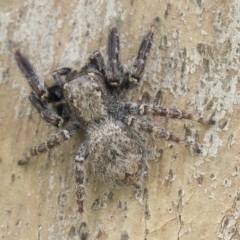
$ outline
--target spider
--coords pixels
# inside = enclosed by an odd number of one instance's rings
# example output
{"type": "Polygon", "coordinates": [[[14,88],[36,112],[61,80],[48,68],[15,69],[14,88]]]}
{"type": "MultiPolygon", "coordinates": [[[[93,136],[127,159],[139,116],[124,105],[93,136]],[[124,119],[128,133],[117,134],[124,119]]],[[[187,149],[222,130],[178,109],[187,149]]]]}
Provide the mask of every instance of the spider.
{"type": "Polygon", "coordinates": [[[108,62],[106,66],[100,52],[96,51],[90,55],[88,63],[79,71],[66,67],[56,69],[52,74],[57,84],[47,88],[44,82],[37,74],[28,59],[15,47],[14,52],[17,63],[21,71],[25,76],[32,90],[29,98],[33,105],[45,120],[57,127],[64,127],[64,130],[53,136],[47,141],[30,149],[23,159],[18,161],[19,166],[28,163],[31,157],[44,153],[56,146],[68,140],[83,128],[87,133],[86,140],[81,144],[73,161],[73,165],[76,182],[76,198],[81,221],[79,232],[81,239],[87,239],[88,234],[87,225],[84,215],[85,182],[86,174],[84,166],[85,160],[89,160],[95,173],[101,176],[106,180],[120,185],[129,186],[135,189],[140,189],[147,173],[148,157],[146,148],[137,130],[142,130],[156,135],[164,139],[183,144],[188,148],[193,147],[198,154],[201,149],[163,129],[154,126],[148,122],[144,122],[135,116],[141,115],[155,115],[181,119],[195,120],[201,123],[214,124],[214,120],[207,120],[201,117],[197,117],[176,109],[167,109],[159,105],[141,104],[120,101],[119,94],[124,90],[139,82],[144,71],[146,60],[152,44],[154,33],[160,18],[156,18],[141,43],[136,60],[130,73],[125,72],[119,60],[119,38],[116,25],[109,30],[108,49],[108,62]],[[56,111],[49,107],[48,102],[57,104],[56,111]]]}

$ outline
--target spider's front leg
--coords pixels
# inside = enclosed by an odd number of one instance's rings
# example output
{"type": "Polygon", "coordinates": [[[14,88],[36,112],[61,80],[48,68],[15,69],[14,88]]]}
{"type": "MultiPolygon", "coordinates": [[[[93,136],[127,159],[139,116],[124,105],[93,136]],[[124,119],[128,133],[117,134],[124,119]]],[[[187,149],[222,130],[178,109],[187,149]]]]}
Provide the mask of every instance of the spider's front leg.
{"type": "Polygon", "coordinates": [[[145,66],[147,58],[147,54],[148,54],[151,48],[153,37],[156,26],[160,20],[157,16],[154,21],[151,27],[151,28],[146,36],[143,40],[141,44],[139,49],[137,58],[134,64],[132,73],[131,74],[132,80],[135,82],[139,82],[142,74],[144,71],[145,66]]]}
{"type": "Polygon", "coordinates": [[[57,127],[61,126],[62,125],[64,121],[62,117],[61,117],[50,108],[49,109],[48,105],[41,101],[40,100],[35,94],[31,93],[29,97],[30,100],[41,115],[46,121],[52,124],[57,127]]]}
{"type": "Polygon", "coordinates": [[[110,29],[108,44],[108,64],[107,77],[108,83],[112,86],[120,86],[123,80],[123,70],[119,62],[119,51],[120,47],[119,42],[119,38],[116,26],[110,29]]]}
{"type": "Polygon", "coordinates": [[[64,122],[64,119],[47,106],[47,102],[56,102],[60,101],[63,97],[62,90],[62,86],[57,85],[49,88],[46,88],[44,81],[38,76],[31,64],[25,56],[23,56],[19,49],[15,48],[14,51],[15,57],[18,65],[21,71],[27,79],[29,84],[33,91],[29,96],[30,100],[41,115],[46,121],[58,127],[59,126],[64,122]]]}
{"type": "Polygon", "coordinates": [[[33,90],[36,95],[43,101],[47,99],[49,95],[49,93],[45,85],[44,81],[37,75],[32,66],[26,57],[22,55],[19,49],[15,48],[14,51],[15,57],[18,65],[21,71],[27,79],[29,84],[33,90]]]}
{"type": "Polygon", "coordinates": [[[80,215],[80,222],[81,220],[79,231],[80,239],[87,239],[87,234],[88,236],[87,229],[87,225],[86,220],[84,214],[84,208],[85,188],[85,172],[84,163],[89,153],[89,149],[87,140],[81,144],[73,163],[74,169],[74,173],[76,181],[76,194],[78,207],[78,211],[80,215]]]}

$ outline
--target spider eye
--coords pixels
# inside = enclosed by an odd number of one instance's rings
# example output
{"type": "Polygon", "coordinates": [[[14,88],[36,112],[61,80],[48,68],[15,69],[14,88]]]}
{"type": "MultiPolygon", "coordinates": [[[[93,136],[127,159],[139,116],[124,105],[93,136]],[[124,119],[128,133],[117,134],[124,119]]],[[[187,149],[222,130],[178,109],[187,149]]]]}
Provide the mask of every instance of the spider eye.
{"type": "Polygon", "coordinates": [[[99,87],[101,86],[97,87],[96,86],[95,91],[100,92],[101,91],[101,87],[99,87]]]}

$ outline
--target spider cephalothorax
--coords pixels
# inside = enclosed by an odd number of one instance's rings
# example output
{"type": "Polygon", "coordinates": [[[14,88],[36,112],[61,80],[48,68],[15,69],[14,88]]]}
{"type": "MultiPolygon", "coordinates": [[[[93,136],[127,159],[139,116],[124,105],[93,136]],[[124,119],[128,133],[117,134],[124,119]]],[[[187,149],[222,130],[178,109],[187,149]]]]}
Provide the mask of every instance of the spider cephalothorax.
{"type": "Polygon", "coordinates": [[[80,118],[87,123],[93,122],[99,120],[108,116],[109,102],[109,95],[107,91],[106,87],[103,81],[103,76],[99,73],[91,72],[87,72],[82,75],[78,75],[74,76],[71,80],[63,85],[63,92],[64,98],[76,115],[80,118]]]}
{"type": "Polygon", "coordinates": [[[14,51],[18,66],[26,77],[33,91],[30,95],[30,99],[32,103],[46,121],[58,127],[64,127],[64,129],[47,141],[35,147],[31,148],[24,158],[18,162],[21,165],[27,163],[32,157],[45,152],[52,148],[69,139],[80,129],[85,129],[87,133],[86,140],[81,144],[73,162],[76,182],[76,190],[78,210],[81,215],[81,220],[80,231],[81,239],[87,239],[86,222],[83,217],[84,207],[85,187],[84,187],[86,175],[84,165],[85,160],[88,159],[95,173],[116,184],[125,185],[129,186],[135,189],[141,189],[142,183],[147,171],[147,164],[148,160],[146,148],[136,130],[143,130],[170,141],[181,143],[187,147],[193,147],[197,152],[201,151],[196,146],[179,138],[166,130],[154,126],[148,122],[144,122],[135,116],[151,114],[152,115],[166,116],[172,118],[195,120],[202,123],[214,124],[213,120],[208,121],[199,116],[199,118],[187,113],[174,109],[167,109],[157,105],[145,104],[141,104],[119,101],[119,92],[139,82],[145,67],[147,55],[150,50],[156,25],[160,20],[156,18],[148,33],[141,43],[138,54],[131,73],[125,73],[120,62],[118,57],[119,51],[119,39],[116,27],[111,28],[109,35],[108,50],[108,63],[106,66],[100,52],[96,51],[91,54],[89,58],[89,62],[79,71],[68,68],[61,68],[54,71],[53,75],[57,85],[47,88],[44,82],[35,72],[32,66],[16,47],[14,51]],[[48,106],[48,102],[56,103],[57,112],[48,106]],[[65,76],[65,81],[62,80],[62,76],[65,76]]]}

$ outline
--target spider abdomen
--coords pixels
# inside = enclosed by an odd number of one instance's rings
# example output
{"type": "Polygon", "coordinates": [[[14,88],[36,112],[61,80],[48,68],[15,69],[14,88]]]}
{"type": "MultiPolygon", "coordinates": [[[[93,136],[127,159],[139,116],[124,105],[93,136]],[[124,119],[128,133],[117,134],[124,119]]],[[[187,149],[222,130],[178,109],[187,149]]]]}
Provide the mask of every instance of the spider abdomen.
{"type": "Polygon", "coordinates": [[[89,158],[92,165],[96,173],[104,177],[106,181],[110,181],[114,183],[122,185],[126,185],[135,187],[140,186],[144,175],[144,170],[146,167],[144,159],[144,150],[139,142],[132,138],[131,134],[124,129],[126,127],[120,122],[114,122],[110,120],[106,120],[100,124],[94,125],[90,128],[89,133],[89,147],[90,153],[89,158]]]}

